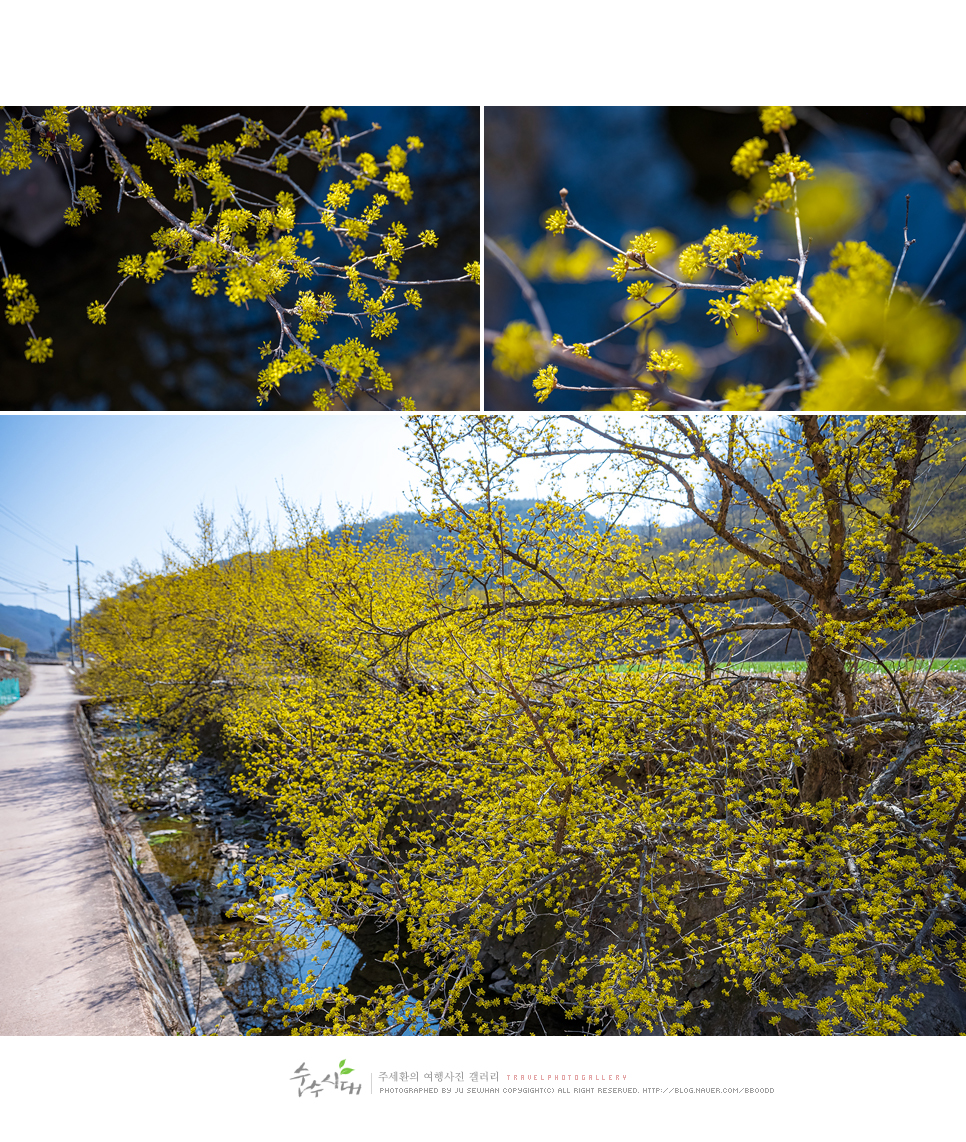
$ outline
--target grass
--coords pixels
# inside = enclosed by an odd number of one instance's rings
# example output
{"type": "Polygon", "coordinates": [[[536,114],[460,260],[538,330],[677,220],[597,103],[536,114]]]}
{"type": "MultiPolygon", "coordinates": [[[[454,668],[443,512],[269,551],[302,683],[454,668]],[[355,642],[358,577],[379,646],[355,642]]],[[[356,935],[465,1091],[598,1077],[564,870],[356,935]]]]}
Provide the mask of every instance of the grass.
{"type": "MultiPolygon", "coordinates": [[[[882,660],[889,671],[896,673],[901,671],[916,673],[931,669],[933,671],[957,671],[966,670],[966,658],[938,658],[934,660],[927,658],[907,658],[882,660]]],[[[731,664],[730,669],[743,673],[805,672],[806,664],[804,660],[774,661],[756,660],[749,662],[737,662],[731,664]]],[[[873,660],[860,660],[859,671],[865,674],[882,673],[882,666],[873,660]]]]}
{"type": "MultiPolygon", "coordinates": [[[[721,671],[742,674],[804,673],[806,666],[805,660],[752,660],[744,661],[721,662],[715,664],[716,672],[721,671]]],[[[885,666],[892,672],[919,673],[927,670],[955,672],[966,670],[966,657],[940,658],[910,658],[884,659],[885,666]]],[[[614,667],[618,670],[640,670],[668,668],[668,664],[657,661],[649,664],[622,664],[614,667]]],[[[883,673],[881,665],[873,660],[862,660],[859,664],[859,671],[864,674],[883,673]]],[[[703,664],[699,661],[675,664],[674,669],[690,672],[703,672],[703,664]]]]}

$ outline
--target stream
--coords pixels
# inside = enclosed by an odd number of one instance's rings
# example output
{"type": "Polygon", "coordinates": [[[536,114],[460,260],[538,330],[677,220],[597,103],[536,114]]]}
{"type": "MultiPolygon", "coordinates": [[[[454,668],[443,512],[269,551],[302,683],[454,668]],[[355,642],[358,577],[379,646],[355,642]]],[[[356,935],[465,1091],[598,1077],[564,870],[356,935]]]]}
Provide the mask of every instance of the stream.
{"type": "MultiPolygon", "coordinates": [[[[278,941],[247,963],[241,960],[242,935],[254,925],[231,916],[231,907],[254,896],[246,882],[243,865],[268,851],[265,841],[275,824],[233,795],[228,774],[216,759],[204,756],[195,762],[167,766],[159,777],[147,764],[134,796],[137,817],[171,893],[205,961],[231,1008],[242,1033],[282,1036],[292,1035],[292,1019],[286,1024],[283,991],[304,983],[311,971],[317,991],[355,981],[365,993],[366,959],[356,943],[333,926],[300,924],[297,932],[278,914],[268,913],[278,932],[278,941]],[[302,937],[305,948],[293,948],[283,935],[302,937]]],[[[150,759],[150,736],[137,724],[121,718],[109,707],[101,707],[91,719],[101,763],[117,744],[128,757],[150,759]]],[[[396,1034],[419,1034],[420,1022],[396,1034]]],[[[107,768],[118,768],[118,760],[108,759],[107,768]]],[[[275,899],[280,903],[288,890],[281,889],[275,899]]]]}
{"type": "Polygon", "coordinates": [[[223,828],[191,815],[141,812],[138,816],[161,871],[199,949],[229,1003],[242,1033],[257,1032],[272,1035],[290,1035],[280,1010],[283,989],[304,981],[312,971],[318,990],[347,983],[363,955],[351,940],[329,925],[300,926],[307,947],[300,949],[286,946],[282,940],[251,962],[238,962],[240,929],[251,926],[246,922],[225,917],[227,909],[249,896],[244,874],[230,872],[241,854],[241,845],[223,833],[223,828]],[[278,1003],[265,1010],[266,1003],[274,998],[278,1003]]]}

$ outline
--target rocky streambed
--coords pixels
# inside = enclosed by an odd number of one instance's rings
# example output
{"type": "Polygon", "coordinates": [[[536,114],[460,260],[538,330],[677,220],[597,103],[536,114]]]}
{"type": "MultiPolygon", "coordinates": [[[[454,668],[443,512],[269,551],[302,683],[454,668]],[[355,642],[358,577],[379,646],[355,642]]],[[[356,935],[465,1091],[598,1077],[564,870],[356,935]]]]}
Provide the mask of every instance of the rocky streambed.
{"type": "Polygon", "coordinates": [[[234,917],[234,907],[250,898],[246,870],[252,862],[267,851],[266,841],[274,822],[232,793],[229,772],[217,758],[206,756],[153,769],[150,759],[154,746],[151,736],[107,707],[91,712],[94,742],[107,776],[116,775],[121,754],[127,761],[124,795],[133,807],[167,885],[207,965],[231,1007],[242,1033],[290,1035],[281,1007],[282,991],[312,972],[319,988],[347,983],[363,957],[360,949],[347,937],[325,924],[284,933],[281,918],[259,914],[259,921],[276,921],[279,941],[248,962],[241,960],[241,940],[252,923],[234,917]],[[288,947],[282,935],[301,935],[305,948],[288,947]]]}

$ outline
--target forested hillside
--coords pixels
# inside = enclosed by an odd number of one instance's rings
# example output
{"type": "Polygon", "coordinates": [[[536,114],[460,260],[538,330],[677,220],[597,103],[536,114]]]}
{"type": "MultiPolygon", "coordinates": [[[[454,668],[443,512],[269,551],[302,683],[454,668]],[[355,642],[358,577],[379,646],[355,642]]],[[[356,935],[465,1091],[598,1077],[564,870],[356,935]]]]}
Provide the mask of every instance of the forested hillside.
{"type": "Polygon", "coordinates": [[[0,604],[0,632],[26,642],[28,651],[44,652],[59,644],[67,626],[67,621],[54,614],[38,609],[0,604]]]}
{"type": "MultiPolygon", "coordinates": [[[[921,474],[913,490],[911,505],[917,538],[951,552],[961,549],[966,539],[966,444],[953,435],[944,457],[921,474]]],[[[914,628],[890,633],[881,657],[891,659],[905,656],[950,659],[966,654],[966,612],[957,609],[926,617],[914,628]]],[[[421,552],[441,564],[448,532],[423,519],[417,511],[392,514],[344,529],[336,528],[329,534],[334,538],[345,530],[362,546],[372,542],[403,542],[408,551],[421,552]]],[[[794,630],[778,637],[752,632],[717,657],[732,662],[803,660],[808,655],[807,640],[794,630]]],[[[684,552],[694,543],[706,543],[713,535],[712,527],[694,515],[661,525],[654,521],[627,526],[628,537],[638,537],[644,551],[648,544],[658,543],[664,552],[684,552]]],[[[537,499],[508,498],[500,502],[509,520],[537,510],[537,499]]],[[[778,446],[768,460],[771,475],[785,475],[790,465],[790,456],[778,446]]],[[[608,527],[606,519],[573,506],[585,526],[601,531],[608,527]]],[[[780,576],[772,576],[768,586],[775,592],[786,588],[780,576]]],[[[774,610],[767,602],[760,607],[758,617],[764,620],[774,610]]],[[[953,434],[957,423],[951,418],[940,418],[953,434]]],[[[713,497],[712,483],[702,489],[706,497],[713,497]]]]}

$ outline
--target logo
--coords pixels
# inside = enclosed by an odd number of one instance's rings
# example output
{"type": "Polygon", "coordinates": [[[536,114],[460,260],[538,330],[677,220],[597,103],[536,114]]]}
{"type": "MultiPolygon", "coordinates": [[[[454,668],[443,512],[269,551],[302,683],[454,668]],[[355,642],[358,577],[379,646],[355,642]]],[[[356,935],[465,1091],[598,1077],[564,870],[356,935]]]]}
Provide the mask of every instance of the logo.
{"type": "Polygon", "coordinates": [[[354,1068],[345,1066],[346,1060],[344,1059],[338,1062],[338,1067],[320,1079],[313,1078],[304,1062],[290,1078],[289,1082],[298,1080],[299,1084],[297,1091],[298,1097],[309,1094],[317,1098],[322,1092],[333,1091],[357,1095],[361,1093],[361,1084],[343,1077],[354,1072],[354,1068]]]}

